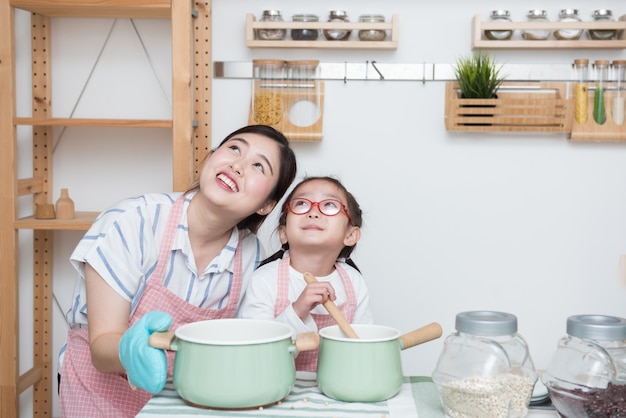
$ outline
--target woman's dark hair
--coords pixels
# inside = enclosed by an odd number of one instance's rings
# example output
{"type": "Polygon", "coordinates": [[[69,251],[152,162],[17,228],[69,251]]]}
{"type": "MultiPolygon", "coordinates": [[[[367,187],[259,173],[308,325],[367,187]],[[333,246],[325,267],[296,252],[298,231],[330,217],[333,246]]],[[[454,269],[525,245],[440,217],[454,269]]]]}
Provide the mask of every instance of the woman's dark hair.
{"type": "MultiPolygon", "coordinates": [[[[228,141],[232,138],[245,133],[252,133],[265,136],[277,142],[279,146],[280,156],[280,169],[277,184],[268,197],[268,200],[279,202],[286,192],[296,176],[297,170],[296,155],[290,147],[288,139],[279,131],[267,125],[250,125],[241,128],[231,133],[219,144],[218,148],[228,141]]],[[[261,215],[255,212],[238,223],[237,227],[240,229],[249,229],[251,232],[256,233],[268,214],[261,215]]],[[[189,190],[195,189],[199,187],[199,183],[197,180],[189,190]]]]}
{"type": "MultiPolygon", "coordinates": [[[[318,180],[330,182],[343,191],[346,196],[347,202],[346,206],[351,220],[351,225],[358,227],[362,227],[362,211],[356,199],[345,187],[340,181],[332,177],[326,176],[312,176],[305,178],[293,188],[283,203],[281,208],[281,212],[279,220],[279,227],[283,227],[286,225],[287,209],[287,205],[301,186],[309,182],[318,180]]],[[[345,262],[357,270],[360,271],[350,257],[356,246],[356,244],[352,246],[344,246],[337,258],[345,258],[345,262]]],[[[278,251],[261,262],[259,267],[272,261],[282,258],[285,251],[289,249],[288,243],[284,243],[278,251]]]]}

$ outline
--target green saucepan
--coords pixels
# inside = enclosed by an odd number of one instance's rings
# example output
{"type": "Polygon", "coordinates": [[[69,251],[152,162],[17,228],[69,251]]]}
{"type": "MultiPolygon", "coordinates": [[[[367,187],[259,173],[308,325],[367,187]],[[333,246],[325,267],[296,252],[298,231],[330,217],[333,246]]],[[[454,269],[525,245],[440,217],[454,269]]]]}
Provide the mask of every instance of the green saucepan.
{"type": "Polygon", "coordinates": [[[319,336],[315,333],[305,333],[298,335],[296,342],[292,341],[290,327],[274,321],[245,319],[217,319],[190,323],[180,326],[174,332],[156,333],[152,334],[150,344],[155,347],[176,351],[173,377],[176,390],[183,400],[198,406],[225,409],[237,409],[252,408],[272,404],[286,397],[292,389],[295,382],[295,364],[292,352],[309,350],[317,348],[319,343],[319,336]]]}
{"type": "Polygon", "coordinates": [[[378,402],[391,398],[400,392],[403,381],[403,374],[401,362],[401,350],[438,338],[442,335],[442,327],[437,323],[432,323],[403,335],[396,329],[384,326],[375,325],[353,324],[352,326],[359,338],[348,338],[337,325],[320,329],[320,350],[317,369],[317,382],[320,390],[327,396],[341,401],[352,402],[378,402]]]}

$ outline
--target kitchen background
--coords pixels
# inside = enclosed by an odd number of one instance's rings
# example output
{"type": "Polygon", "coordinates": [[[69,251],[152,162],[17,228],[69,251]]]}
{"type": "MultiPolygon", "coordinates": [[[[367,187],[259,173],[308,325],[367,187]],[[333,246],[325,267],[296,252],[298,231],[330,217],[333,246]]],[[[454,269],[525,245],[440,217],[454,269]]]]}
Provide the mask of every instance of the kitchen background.
{"type": "MultiPolygon", "coordinates": [[[[626,143],[570,142],[565,134],[475,133],[446,132],[444,124],[444,81],[393,81],[373,79],[365,81],[326,80],[322,142],[293,142],[302,175],[334,175],[355,194],[364,211],[363,233],[354,257],[369,285],[376,323],[406,332],[435,320],[442,324],[445,335],[454,332],[455,313],[467,310],[500,310],[517,314],[520,333],[526,338],[537,368],[546,368],[569,315],[591,313],[626,316],[626,280],[619,259],[626,254],[626,143]]],[[[510,9],[514,21],[523,21],[529,8],[547,9],[550,20],[556,20],[560,8],[576,7],[587,21],[595,8],[611,8],[617,17],[626,13],[623,1],[608,0],[592,3],[580,0],[535,2],[461,1],[429,2],[385,1],[213,0],[212,60],[249,62],[253,59],[317,59],[324,63],[422,63],[453,64],[457,57],[471,52],[471,20],[477,13],[487,20],[492,9],[510,9]],[[245,14],[260,16],[264,9],[279,9],[287,21],[295,13],[315,13],[324,21],[330,9],[345,9],[353,22],[362,14],[399,15],[399,45],[397,50],[297,49],[246,48],[245,14]]],[[[53,18],[53,116],[169,118],[171,103],[171,39],[169,21],[53,18]]],[[[170,130],[92,129],[75,127],[55,131],[53,202],[66,187],[79,210],[98,211],[127,196],[171,190],[170,130]]],[[[212,85],[212,144],[247,122],[252,83],[249,79],[217,78],[212,85]]],[[[67,328],[61,312],[68,310],[76,275],[67,260],[82,233],[55,231],[54,276],[54,358],[63,344],[67,328]]],[[[626,59],[624,50],[564,50],[499,50],[491,52],[499,64],[569,65],[575,58],[626,59]]],[[[17,13],[18,115],[29,115],[30,61],[28,14],[17,13]]],[[[31,366],[32,283],[22,279],[20,291],[20,372],[31,366]]],[[[405,374],[431,375],[444,338],[403,352],[405,374]]],[[[20,176],[30,176],[30,154],[27,128],[20,128],[20,176]]],[[[21,273],[24,278],[31,274],[29,231],[20,231],[21,273]]],[[[261,234],[269,252],[278,246],[274,217],[267,222],[261,234]]],[[[31,416],[30,388],[20,399],[22,416],[31,416]]],[[[30,214],[29,202],[21,202],[22,215],[30,214]]],[[[53,414],[59,415],[56,395],[53,414]]]]}

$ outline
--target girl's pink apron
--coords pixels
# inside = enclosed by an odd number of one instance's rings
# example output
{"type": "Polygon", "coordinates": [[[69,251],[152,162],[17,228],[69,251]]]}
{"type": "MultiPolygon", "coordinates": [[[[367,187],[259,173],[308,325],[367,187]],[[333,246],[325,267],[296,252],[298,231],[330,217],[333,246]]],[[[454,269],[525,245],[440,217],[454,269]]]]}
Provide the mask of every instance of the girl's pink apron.
{"type": "MultiPolygon", "coordinates": [[[[288,295],[289,285],[289,256],[280,260],[278,275],[278,291],[274,314],[276,318],[292,303],[289,299],[288,295]]],[[[356,307],[356,297],[352,283],[346,271],[336,262],[335,267],[340,276],[347,295],[347,300],[338,307],[348,322],[352,323],[356,307]]],[[[316,371],[319,352],[319,349],[299,353],[295,360],[296,370],[301,371],[316,371]]],[[[317,314],[311,313],[312,317],[317,326],[318,330],[329,326],[336,325],[336,321],[329,315],[325,314],[317,314]]]]}
{"type": "MultiPolygon", "coordinates": [[[[153,395],[141,389],[132,390],[129,384],[125,373],[101,373],[92,365],[89,347],[88,329],[77,328],[69,331],[66,350],[61,372],[60,397],[60,412],[62,417],[72,418],[99,417],[134,417],[153,395]]],[[[235,255],[235,267],[227,306],[221,309],[204,309],[188,303],[164,287],[162,282],[182,212],[184,199],[183,194],[175,203],[169,216],[156,268],[145,289],[129,322],[129,327],[150,311],[157,310],[169,313],[173,319],[170,329],[174,330],[182,324],[210,319],[233,318],[236,312],[242,285],[241,246],[241,235],[235,255]]],[[[168,376],[173,373],[174,352],[166,351],[168,363],[168,376]]]]}

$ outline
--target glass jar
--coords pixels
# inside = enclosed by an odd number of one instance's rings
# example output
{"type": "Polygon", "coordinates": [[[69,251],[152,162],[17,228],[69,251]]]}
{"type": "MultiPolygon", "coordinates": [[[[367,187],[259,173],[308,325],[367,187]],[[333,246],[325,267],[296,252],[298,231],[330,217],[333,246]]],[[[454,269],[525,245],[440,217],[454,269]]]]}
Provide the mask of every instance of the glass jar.
{"type": "Polygon", "coordinates": [[[612,117],[615,124],[620,125],[624,123],[625,110],[624,101],[624,81],[626,81],[626,60],[614,60],[612,64],[616,86],[616,90],[612,105],[612,117]]]}
{"type": "MultiPolygon", "coordinates": [[[[605,30],[593,29],[589,29],[588,32],[591,39],[596,40],[607,40],[614,39],[616,35],[616,29],[605,30]]],[[[593,12],[592,16],[595,22],[609,22],[614,20],[612,16],[612,11],[607,9],[598,9],[593,12]]]]}
{"type": "MultiPolygon", "coordinates": [[[[301,29],[291,29],[291,37],[293,40],[314,41],[318,39],[319,33],[318,29],[305,28],[301,29]]],[[[308,14],[297,14],[292,16],[292,22],[318,22],[319,20],[318,15],[308,14]]]]}
{"type": "Polygon", "coordinates": [[[253,86],[252,115],[256,123],[268,125],[276,125],[281,121],[285,112],[285,103],[283,95],[286,76],[286,70],[285,61],[281,60],[253,60],[253,86]]]}
{"type": "MultiPolygon", "coordinates": [[[[283,40],[286,36],[286,29],[273,29],[269,28],[267,29],[256,29],[256,35],[257,39],[262,40],[283,40]]],[[[279,10],[264,10],[262,16],[260,20],[262,22],[283,22],[283,19],[279,10]]]]}
{"type": "MultiPolygon", "coordinates": [[[[528,40],[547,40],[551,33],[550,29],[524,29],[522,32],[522,38],[528,40]]],[[[533,9],[528,11],[527,18],[528,22],[549,22],[546,10],[533,9]]]]}
{"type": "MultiPolygon", "coordinates": [[[[554,37],[559,40],[579,40],[584,30],[575,28],[569,29],[559,29],[554,32],[554,37]]],[[[581,22],[581,19],[579,15],[578,9],[562,9],[559,14],[559,22],[581,22]]]]}
{"type": "Polygon", "coordinates": [[[596,80],[594,95],[594,105],[593,114],[594,120],[597,124],[601,125],[606,122],[605,90],[605,83],[608,78],[609,60],[596,60],[594,64],[596,80]]]}
{"type": "Polygon", "coordinates": [[[295,89],[297,93],[297,100],[292,101],[287,112],[289,121],[294,125],[300,127],[306,127],[314,125],[320,118],[321,114],[321,83],[319,79],[319,60],[303,60],[301,61],[287,61],[287,77],[289,86],[295,89]]]}
{"type": "MultiPolygon", "coordinates": [[[[325,29],[323,32],[326,39],[333,41],[344,41],[348,39],[351,34],[351,30],[345,30],[325,29]]],[[[329,17],[328,22],[349,22],[347,12],[340,10],[333,10],[329,12],[329,17]]]]}
{"type": "Polygon", "coordinates": [[[588,115],[588,87],[587,83],[588,77],[588,69],[589,59],[576,59],[574,62],[575,82],[576,80],[575,89],[575,121],[582,125],[586,124],[588,115]]]}
{"type": "MultiPolygon", "coordinates": [[[[386,31],[379,29],[366,29],[364,30],[359,30],[358,34],[359,40],[364,41],[384,41],[386,38],[386,31]]],[[[359,18],[359,22],[370,23],[384,23],[385,19],[383,15],[361,15],[359,18]]]]}
{"type": "Polygon", "coordinates": [[[624,412],[626,391],[626,319],[612,316],[598,315],[577,315],[567,318],[567,335],[559,340],[556,351],[541,379],[548,389],[552,401],[560,416],[573,417],[600,417],[623,416],[615,413],[624,412]]]}
{"type": "MultiPolygon", "coordinates": [[[[485,30],[484,33],[486,38],[490,40],[510,40],[513,35],[513,30],[485,30]]],[[[510,13],[508,10],[493,10],[490,17],[490,21],[495,22],[511,22],[510,13]]]]}
{"type": "Polygon", "coordinates": [[[490,311],[471,311],[456,314],[456,333],[450,335],[445,339],[444,346],[432,376],[446,413],[453,417],[473,417],[490,418],[523,417],[527,415],[533,389],[537,376],[526,342],[517,332],[517,317],[509,313],[490,311]]]}

